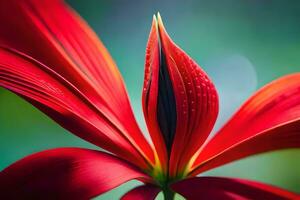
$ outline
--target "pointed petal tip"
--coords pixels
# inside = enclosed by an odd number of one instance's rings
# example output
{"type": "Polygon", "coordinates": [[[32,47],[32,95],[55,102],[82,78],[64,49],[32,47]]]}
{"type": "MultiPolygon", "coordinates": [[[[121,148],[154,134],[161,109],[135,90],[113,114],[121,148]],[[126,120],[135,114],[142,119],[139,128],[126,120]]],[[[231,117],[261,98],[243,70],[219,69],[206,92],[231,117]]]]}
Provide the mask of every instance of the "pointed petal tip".
{"type": "Polygon", "coordinates": [[[158,10],[157,14],[153,14],[153,23],[152,21],[153,25],[155,23],[159,26],[161,26],[164,30],[164,27],[162,19],[159,11],[158,10]]]}
{"type": "Polygon", "coordinates": [[[157,31],[158,29],[158,25],[157,18],[155,14],[153,14],[152,22],[151,29],[157,31]]]}
{"type": "Polygon", "coordinates": [[[167,32],[165,27],[161,16],[159,12],[158,11],[156,18],[157,16],[157,24],[160,36],[162,40],[166,40],[166,42],[170,42],[173,43],[173,40],[172,40],[167,32]]]}
{"type": "Polygon", "coordinates": [[[160,12],[157,12],[157,16],[158,20],[162,22],[162,18],[161,17],[160,12]]]}
{"type": "Polygon", "coordinates": [[[157,19],[155,14],[153,14],[153,17],[152,24],[157,23],[157,19]]]}
{"type": "Polygon", "coordinates": [[[165,32],[165,28],[163,23],[162,18],[159,12],[157,14],[157,18],[159,27],[161,27],[165,32]]]}

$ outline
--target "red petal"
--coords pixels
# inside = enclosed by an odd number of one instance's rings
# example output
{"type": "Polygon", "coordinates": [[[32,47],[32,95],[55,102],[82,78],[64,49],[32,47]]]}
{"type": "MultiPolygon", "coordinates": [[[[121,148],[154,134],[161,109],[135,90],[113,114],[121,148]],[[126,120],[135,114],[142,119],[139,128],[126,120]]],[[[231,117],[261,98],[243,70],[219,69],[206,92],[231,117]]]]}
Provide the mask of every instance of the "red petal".
{"type": "Polygon", "coordinates": [[[208,199],[223,199],[227,200],[238,199],[256,199],[273,200],[294,199],[298,199],[300,196],[296,194],[279,188],[274,186],[264,184],[257,182],[246,180],[230,178],[212,177],[196,177],[181,181],[176,183],[171,186],[173,190],[177,192],[189,200],[208,199]]]}
{"type": "Polygon", "coordinates": [[[143,185],[135,188],[126,193],[121,199],[122,200],[154,200],[160,191],[161,190],[157,187],[153,185],[143,185]]]}
{"type": "Polygon", "coordinates": [[[178,121],[170,160],[170,173],[174,175],[175,171],[178,173],[182,172],[190,158],[204,142],[212,129],[217,117],[218,111],[218,96],[213,84],[205,72],[182,50],[171,40],[165,29],[160,16],[158,16],[159,31],[160,33],[162,48],[166,56],[167,63],[170,71],[176,98],[177,120],[178,121]]]}
{"type": "Polygon", "coordinates": [[[121,156],[126,159],[131,161],[146,168],[147,167],[143,159],[126,138],[122,137],[119,130],[108,120],[95,111],[93,106],[90,102],[86,101],[85,96],[62,77],[47,67],[27,56],[11,50],[0,48],[0,86],[4,87],[23,97],[48,115],[62,126],[82,138],[121,156]]]}
{"type": "Polygon", "coordinates": [[[157,101],[158,91],[159,67],[160,53],[158,37],[158,33],[157,24],[155,16],[154,16],[152,25],[150,33],[146,50],[145,67],[144,87],[142,96],[142,100],[143,110],[146,122],[159,159],[161,167],[163,167],[163,171],[167,172],[167,160],[168,162],[167,154],[167,150],[164,139],[163,134],[160,129],[159,124],[157,120],[157,101]]]}
{"type": "Polygon", "coordinates": [[[195,174],[227,163],[244,157],[268,151],[286,148],[300,148],[300,73],[297,74],[289,75],[274,81],[261,89],[248,100],[231,119],[203,149],[195,161],[193,174],[195,174]]]}
{"type": "Polygon", "coordinates": [[[0,186],[1,190],[0,195],[1,199],[89,199],[114,188],[123,183],[133,179],[138,179],[150,181],[149,177],[139,171],[133,166],[126,162],[108,154],[101,152],[92,150],[76,148],[59,148],[45,151],[28,156],[17,162],[0,172],[0,186]]]}
{"type": "Polygon", "coordinates": [[[2,25],[0,28],[0,43],[6,45],[30,56],[49,67],[73,85],[85,95],[85,99],[94,105],[94,109],[119,129],[122,134],[140,154],[151,162],[155,162],[152,150],[138,127],[133,115],[122,78],[114,62],[102,43],[98,39],[96,35],[80,17],[60,0],[26,0],[22,1],[12,0],[12,1],[0,1],[0,22],[2,25]]]}
{"type": "Polygon", "coordinates": [[[204,71],[182,50],[171,40],[164,28],[160,16],[158,16],[158,24],[154,19],[147,47],[146,57],[145,78],[143,100],[144,112],[148,127],[161,160],[164,165],[165,152],[170,153],[170,172],[172,177],[182,172],[190,158],[204,142],[212,128],[216,119],[218,111],[218,100],[216,91],[214,86],[204,71]],[[166,145],[163,145],[163,140],[166,145]]]}

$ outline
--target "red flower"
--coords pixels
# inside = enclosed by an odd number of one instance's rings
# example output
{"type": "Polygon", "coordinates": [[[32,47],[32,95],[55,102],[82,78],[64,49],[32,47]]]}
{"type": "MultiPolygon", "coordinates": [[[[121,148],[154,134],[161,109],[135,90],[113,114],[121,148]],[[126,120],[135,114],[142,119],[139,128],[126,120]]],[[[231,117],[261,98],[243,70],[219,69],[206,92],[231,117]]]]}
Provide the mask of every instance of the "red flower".
{"type": "Polygon", "coordinates": [[[154,146],[147,142],[136,123],[121,76],[114,62],[103,45],[97,38],[95,34],[75,12],[59,0],[13,0],[0,2],[0,85],[25,99],[72,133],[110,152],[106,153],[100,151],[77,148],[62,148],[44,151],[24,158],[0,172],[0,199],[85,199],[97,196],[131,179],[138,179],[145,184],[128,192],[122,199],[153,199],[162,189],[167,199],[172,199],[175,191],[188,199],[298,199],[298,195],[270,185],[232,178],[204,177],[193,177],[200,173],[236,160],[252,155],[274,150],[300,147],[300,73],[286,76],[274,81],[261,89],[248,100],[216,135],[206,142],[216,120],[218,111],[218,96],[214,86],[206,74],[187,54],[174,44],[166,32],[160,17],[154,17],[146,53],[145,78],[142,101],[145,118],[154,146]]]}

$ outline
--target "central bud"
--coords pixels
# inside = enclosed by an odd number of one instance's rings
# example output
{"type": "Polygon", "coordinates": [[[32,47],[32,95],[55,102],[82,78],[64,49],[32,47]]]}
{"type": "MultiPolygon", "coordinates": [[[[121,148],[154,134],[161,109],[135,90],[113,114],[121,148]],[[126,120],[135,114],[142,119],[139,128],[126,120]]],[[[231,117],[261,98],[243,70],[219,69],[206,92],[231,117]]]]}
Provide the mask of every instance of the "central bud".
{"type": "Polygon", "coordinates": [[[158,13],[157,20],[154,16],[146,50],[146,56],[144,86],[142,98],[143,104],[143,110],[148,129],[155,147],[156,152],[156,165],[153,172],[153,176],[160,182],[164,184],[186,177],[189,170],[188,167],[192,157],[203,143],[207,137],[213,126],[214,121],[206,121],[207,115],[212,115],[215,119],[217,115],[217,95],[214,87],[203,70],[182,50],[173,42],[167,33],[162,22],[161,18],[158,13]]]}

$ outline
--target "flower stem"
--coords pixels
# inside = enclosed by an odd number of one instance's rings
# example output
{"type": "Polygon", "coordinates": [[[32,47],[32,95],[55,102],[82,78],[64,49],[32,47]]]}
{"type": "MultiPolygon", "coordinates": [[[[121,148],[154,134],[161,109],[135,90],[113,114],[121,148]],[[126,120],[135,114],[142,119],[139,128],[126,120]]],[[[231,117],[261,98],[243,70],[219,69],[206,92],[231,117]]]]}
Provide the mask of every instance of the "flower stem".
{"type": "Polygon", "coordinates": [[[163,192],[164,198],[166,200],[174,200],[174,197],[175,193],[171,190],[169,190],[171,189],[167,186],[163,188],[163,192]]]}

